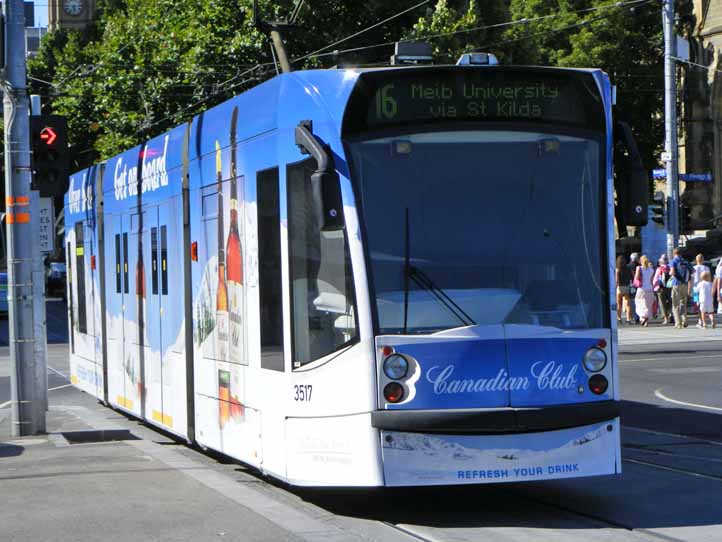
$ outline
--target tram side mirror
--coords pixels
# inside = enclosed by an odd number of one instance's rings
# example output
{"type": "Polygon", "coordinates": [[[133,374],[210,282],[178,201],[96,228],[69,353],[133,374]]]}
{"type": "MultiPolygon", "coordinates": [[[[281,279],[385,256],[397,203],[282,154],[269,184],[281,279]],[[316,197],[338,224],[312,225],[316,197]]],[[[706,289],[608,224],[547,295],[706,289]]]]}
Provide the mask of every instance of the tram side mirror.
{"type": "Polygon", "coordinates": [[[339,177],[335,171],[331,172],[321,172],[317,171],[312,174],[312,183],[319,187],[320,197],[319,207],[322,212],[322,229],[325,231],[334,231],[344,229],[344,221],[343,210],[339,177]]]}
{"type": "Polygon", "coordinates": [[[631,129],[627,123],[617,121],[614,132],[615,150],[614,160],[615,188],[617,195],[617,207],[615,215],[622,226],[645,226],[648,222],[648,210],[650,189],[647,171],[645,170],[631,129]]]}
{"type": "Polygon", "coordinates": [[[335,169],[330,149],[315,136],[312,131],[312,125],[310,121],[301,121],[295,130],[295,141],[302,153],[312,155],[317,163],[317,170],[311,175],[312,191],[315,205],[320,215],[322,231],[336,231],[344,228],[344,218],[342,198],[339,177],[335,169]]]}

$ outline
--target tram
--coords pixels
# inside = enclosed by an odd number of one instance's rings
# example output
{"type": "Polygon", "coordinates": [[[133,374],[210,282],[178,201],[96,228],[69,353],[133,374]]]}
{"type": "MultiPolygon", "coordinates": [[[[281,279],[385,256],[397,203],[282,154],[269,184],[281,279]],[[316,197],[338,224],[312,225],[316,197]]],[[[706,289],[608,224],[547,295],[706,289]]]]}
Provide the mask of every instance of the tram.
{"type": "Polygon", "coordinates": [[[555,479],[621,473],[620,430],[613,259],[612,88],[603,71],[472,64],[467,65],[299,71],[280,75],[140,145],[71,176],[65,206],[71,382],[111,406],[196,444],[218,451],[288,483],[307,486],[416,486],[555,479]]]}

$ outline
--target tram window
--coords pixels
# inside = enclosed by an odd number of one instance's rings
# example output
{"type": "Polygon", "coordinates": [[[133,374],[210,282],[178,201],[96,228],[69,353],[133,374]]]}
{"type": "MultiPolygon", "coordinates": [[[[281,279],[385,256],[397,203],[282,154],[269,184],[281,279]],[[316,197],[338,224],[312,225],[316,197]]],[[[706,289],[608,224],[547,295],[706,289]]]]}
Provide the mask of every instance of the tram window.
{"type": "Polygon", "coordinates": [[[157,228],[153,227],[151,230],[151,250],[152,270],[151,274],[152,290],[152,295],[158,295],[158,241],[157,228]]]}
{"type": "Polygon", "coordinates": [[[257,173],[257,204],[259,295],[261,334],[261,368],[280,371],[284,371],[283,344],[283,321],[282,298],[280,220],[279,182],[278,167],[257,173]]]}
{"type": "Polygon", "coordinates": [[[68,295],[68,299],[70,310],[70,339],[71,353],[75,353],[74,344],[74,334],[72,331],[74,328],[74,314],[76,309],[74,301],[72,282],[72,259],[72,245],[68,241],[66,251],[66,258],[68,266],[67,269],[67,278],[69,294],[68,295]]]}
{"type": "Polygon", "coordinates": [[[161,267],[161,291],[162,295],[168,295],[168,281],[167,258],[167,228],[164,224],[161,228],[161,253],[160,257],[161,267]]]}
{"type": "Polygon", "coordinates": [[[311,175],[317,167],[314,160],[306,160],[287,167],[288,218],[292,319],[293,362],[294,368],[315,360],[334,351],[357,338],[353,281],[348,245],[345,230],[325,232],[321,230],[312,190],[311,175]]]}
{"type": "Polygon", "coordinates": [[[128,234],[123,232],[123,273],[124,293],[129,293],[129,285],[128,262],[128,234]]]}
{"type": "Polygon", "coordinates": [[[121,294],[121,267],[120,244],[120,234],[115,234],[115,259],[116,281],[116,292],[121,294]]]}
{"type": "Polygon", "coordinates": [[[86,298],[85,291],[85,273],[84,250],[84,241],[83,222],[75,223],[76,257],[77,290],[78,324],[78,332],[87,334],[86,298]]]}

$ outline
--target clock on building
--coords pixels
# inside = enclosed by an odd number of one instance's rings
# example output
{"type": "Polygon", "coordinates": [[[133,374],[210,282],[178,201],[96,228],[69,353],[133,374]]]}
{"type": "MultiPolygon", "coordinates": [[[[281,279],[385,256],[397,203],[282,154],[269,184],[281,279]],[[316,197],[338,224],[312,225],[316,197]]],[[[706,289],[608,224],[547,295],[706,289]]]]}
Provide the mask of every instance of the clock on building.
{"type": "Polygon", "coordinates": [[[82,0],[63,0],[63,9],[67,14],[72,16],[76,16],[80,15],[84,8],[82,0]]]}
{"type": "Polygon", "coordinates": [[[53,0],[48,3],[48,25],[50,29],[65,28],[70,28],[80,30],[84,29],[94,20],[96,0],[53,0]]]}

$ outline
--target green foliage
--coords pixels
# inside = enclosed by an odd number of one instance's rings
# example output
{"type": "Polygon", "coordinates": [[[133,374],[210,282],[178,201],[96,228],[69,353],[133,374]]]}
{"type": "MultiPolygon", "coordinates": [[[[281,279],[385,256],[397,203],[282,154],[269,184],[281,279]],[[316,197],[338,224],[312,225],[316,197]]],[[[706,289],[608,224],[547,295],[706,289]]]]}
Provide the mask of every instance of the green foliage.
{"type": "Polygon", "coordinates": [[[438,63],[455,63],[463,52],[467,52],[481,48],[486,44],[498,38],[502,34],[500,29],[486,29],[480,28],[500,23],[508,17],[504,0],[473,0],[463,1],[437,0],[435,6],[427,11],[426,15],[418,19],[407,35],[407,39],[429,40],[433,44],[434,60],[438,63]]]}
{"type": "MultiPolygon", "coordinates": [[[[34,81],[30,92],[40,92],[54,113],[68,116],[76,169],[113,155],[190,118],[194,114],[274,75],[268,35],[254,27],[251,14],[252,0],[102,0],[95,26],[83,33],[61,29],[45,36],[38,57],[29,62],[29,74],[36,79],[53,82],[53,87],[34,81]]],[[[294,68],[387,62],[397,39],[427,39],[432,43],[437,63],[453,63],[463,51],[480,50],[494,53],[505,63],[603,68],[620,90],[616,116],[632,123],[648,168],[653,166],[662,141],[662,83],[661,18],[658,3],[639,4],[633,12],[629,7],[608,7],[595,11],[582,11],[612,5],[609,0],[432,0],[428,4],[324,51],[322,55],[295,61],[294,68]],[[332,51],[378,45],[382,46],[336,54],[332,51]],[[531,20],[522,24],[506,24],[526,18],[531,20]]],[[[286,35],[290,59],[297,59],[390,17],[417,2],[394,3],[386,1],[306,0],[296,27],[286,35]]],[[[280,20],[292,11],[293,0],[258,0],[261,20],[280,20]]]]}
{"type": "Polygon", "coordinates": [[[615,118],[628,122],[632,126],[647,169],[655,167],[663,142],[663,44],[661,14],[657,3],[642,4],[634,7],[610,7],[610,0],[512,0],[509,8],[513,19],[531,19],[552,15],[559,15],[512,27],[507,32],[514,59],[523,58],[534,64],[574,67],[600,68],[607,72],[618,90],[615,118]]]}

